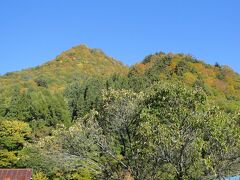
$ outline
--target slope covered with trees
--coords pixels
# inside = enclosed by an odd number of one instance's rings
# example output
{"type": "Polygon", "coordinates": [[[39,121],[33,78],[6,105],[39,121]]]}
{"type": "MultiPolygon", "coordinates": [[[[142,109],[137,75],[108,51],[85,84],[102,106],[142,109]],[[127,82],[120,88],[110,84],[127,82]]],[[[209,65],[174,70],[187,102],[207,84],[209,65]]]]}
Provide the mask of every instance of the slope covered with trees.
{"type": "Polygon", "coordinates": [[[236,73],[231,69],[227,66],[220,66],[217,62],[214,66],[212,65],[206,64],[202,61],[196,59],[189,55],[179,54],[171,54],[173,53],[166,54],[161,52],[151,55],[147,56],[142,62],[137,64],[132,67],[129,73],[130,78],[131,77],[135,78],[142,77],[144,82],[148,81],[150,85],[153,81],[165,80],[176,81],[180,81],[184,83],[189,86],[196,87],[196,86],[200,87],[223,108],[229,111],[234,110],[239,107],[240,97],[239,91],[240,89],[240,75],[236,73]]]}
{"type": "Polygon", "coordinates": [[[52,91],[64,90],[65,86],[75,81],[79,81],[82,82],[87,80],[92,77],[105,77],[114,74],[125,74],[128,72],[128,68],[120,62],[104,54],[101,50],[97,49],[91,49],[84,45],[80,45],[75,47],[74,47],[69,50],[62,53],[54,59],[44,64],[43,65],[17,72],[8,73],[0,78],[1,87],[16,85],[16,84],[22,87],[23,90],[27,88],[43,87],[47,88],[52,91]]]}
{"type": "Polygon", "coordinates": [[[237,174],[240,166],[240,134],[239,130],[240,118],[240,76],[228,67],[217,64],[209,65],[188,55],[158,53],[147,56],[143,61],[132,66],[128,67],[110,57],[106,56],[101,50],[88,48],[84,45],[80,45],[62,53],[53,60],[40,66],[22,71],[10,73],[0,77],[0,167],[29,167],[34,169],[35,179],[180,179],[212,179],[237,174]]]}
{"type": "Polygon", "coordinates": [[[92,100],[96,101],[98,94],[94,93],[92,88],[88,88],[89,84],[95,85],[95,88],[101,88],[96,86],[105,79],[114,74],[120,76],[126,75],[128,71],[128,67],[110,57],[106,56],[101,50],[88,48],[84,45],[80,45],[62,53],[53,60],[46,63],[40,66],[17,72],[9,73],[0,77],[0,118],[9,119],[16,119],[30,123],[35,135],[38,137],[50,133],[50,129],[60,123],[70,126],[72,119],[76,118],[75,117],[74,113],[79,111],[72,108],[67,106],[69,105],[81,101],[77,108],[82,110],[77,114],[81,115],[92,107],[92,100]],[[80,95],[77,98],[73,93],[75,92],[69,92],[69,88],[73,87],[75,83],[79,86],[76,93],[80,95]],[[85,100],[83,105],[81,100],[85,100]],[[86,101],[89,96],[90,100],[86,101]],[[74,102],[70,101],[73,99],[74,102]]]}

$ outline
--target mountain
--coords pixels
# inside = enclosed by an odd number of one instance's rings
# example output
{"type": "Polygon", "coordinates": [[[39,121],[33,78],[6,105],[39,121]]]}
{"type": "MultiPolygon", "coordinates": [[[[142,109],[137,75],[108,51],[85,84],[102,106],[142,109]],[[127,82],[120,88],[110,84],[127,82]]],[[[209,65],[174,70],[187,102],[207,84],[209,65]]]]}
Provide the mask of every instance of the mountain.
{"type": "Polygon", "coordinates": [[[128,72],[129,68],[122,63],[108,56],[98,49],[91,49],[84,45],[79,45],[68,50],[62,53],[52,60],[42,65],[16,72],[8,73],[6,75],[0,76],[0,119],[20,120],[30,123],[32,129],[34,129],[34,137],[41,137],[50,133],[50,129],[61,123],[67,125],[71,124],[73,120],[85,114],[93,107],[101,92],[101,84],[103,87],[103,81],[111,76],[126,76],[128,72]],[[76,105],[77,111],[72,107],[72,98],[77,103],[76,105]],[[74,95],[77,95],[76,100],[74,95]]]}
{"type": "Polygon", "coordinates": [[[218,64],[212,65],[207,64],[189,55],[168,53],[166,54],[161,52],[146,56],[142,62],[137,63],[131,67],[126,66],[122,63],[108,56],[98,49],[91,49],[84,45],[79,45],[68,50],[62,53],[52,60],[40,66],[16,72],[10,73],[0,77],[0,117],[7,118],[11,118],[30,122],[41,119],[49,126],[56,125],[59,121],[67,124],[76,119],[83,116],[93,108],[97,108],[99,103],[101,103],[101,96],[102,90],[111,88],[118,89],[131,89],[136,92],[143,91],[156,82],[161,81],[166,81],[183,83],[191,87],[199,87],[203,89],[210,99],[214,100],[217,105],[228,112],[232,112],[236,110],[240,107],[240,75],[227,66],[222,66],[218,64]]]}
{"type": "Polygon", "coordinates": [[[48,90],[55,91],[64,90],[65,86],[70,83],[74,81],[79,81],[83,82],[92,77],[106,77],[113,74],[118,74],[125,75],[128,71],[128,67],[116,60],[104,54],[101,50],[97,49],[91,49],[84,45],[79,45],[68,50],[64,52],[59,55],[54,59],[40,66],[24,70],[18,72],[8,73],[5,75],[0,77],[0,87],[11,86],[20,85],[23,89],[31,87],[33,88],[37,86],[48,86],[48,90]]]}
{"type": "Polygon", "coordinates": [[[240,107],[240,75],[233,71],[230,67],[226,66],[222,66],[217,63],[214,66],[204,63],[204,61],[200,61],[189,55],[181,54],[174,54],[170,53],[166,54],[161,52],[147,56],[142,62],[136,64],[130,69],[129,73],[129,77],[138,77],[144,78],[143,82],[148,81],[150,85],[154,81],[164,80],[173,81],[180,81],[190,86],[198,86],[204,89],[208,96],[216,101],[218,105],[229,111],[234,110],[240,107]]]}
{"type": "Polygon", "coordinates": [[[40,66],[0,76],[0,166],[6,168],[32,168],[39,179],[111,179],[161,179],[215,179],[235,174],[239,168],[240,147],[239,132],[240,116],[239,112],[240,102],[240,75],[227,66],[222,66],[218,64],[210,65],[189,55],[158,52],[145,57],[142,61],[129,67],[106,55],[100,49],[92,49],[81,44],[62,53],[54,59],[40,66]]]}

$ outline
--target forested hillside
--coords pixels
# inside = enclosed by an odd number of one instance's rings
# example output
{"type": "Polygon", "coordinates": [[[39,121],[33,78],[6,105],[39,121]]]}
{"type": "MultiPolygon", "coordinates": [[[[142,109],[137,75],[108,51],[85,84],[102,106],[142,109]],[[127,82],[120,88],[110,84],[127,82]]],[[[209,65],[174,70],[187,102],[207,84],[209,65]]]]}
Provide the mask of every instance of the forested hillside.
{"type": "Polygon", "coordinates": [[[208,96],[212,98],[223,108],[229,111],[235,110],[240,106],[239,101],[240,103],[240,75],[234,72],[232,69],[225,65],[221,66],[217,63],[214,65],[205,64],[204,62],[196,59],[189,55],[179,54],[165,54],[160,52],[152,55],[147,56],[142,62],[137,64],[132,67],[129,73],[129,76],[134,77],[140,77],[144,78],[144,82],[149,81],[150,83],[161,80],[180,81],[189,86],[194,87],[200,87],[206,92],[208,96]]]}
{"type": "Polygon", "coordinates": [[[153,179],[212,179],[237,174],[240,166],[240,134],[239,130],[240,120],[240,75],[229,68],[218,64],[209,65],[186,54],[158,53],[147,56],[143,61],[129,67],[106,55],[100,49],[90,49],[84,45],[80,45],[62,53],[54,59],[40,66],[16,72],[8,73],[0,77],[0,167],[9,168],[34,168],[34,179],[134,179],[138,180],[153,179]]]}
{"type": "Polygon", "coordinates": [[[84,45],[80,45],[72,48],[69,50],[62,53],[54,59],[44,64],[43,65],[17,72],[8,73],[0,78],[1,87],[8,86],[19,85],[23,90],[29,88],[34,88],[38,86],[47,87],[51,91],[63,91],[66,85],[68,85],[75,81],[83,82],[87,80],[92,77],[104,77],[108,76],[112,74],[125,74],[128,72],[128,68],[118,61],[112,58],[105,55],[101,50],[97,49],[91,49],[84,45]]]}
{"type": "Polygon", "coordinates": [[[68,105],[67,100],[71,101],[74,92],[74,88],[79,88],[76,93],[80,93],[81,97],[77,97],[77,101],[82,102],[77,106],[82,106],[81,111],[87,112],[82,109],[83,108],[89,110],[93,103],[99,95],[92,89],[87,86],[94,86],[99,90],[99,84],[112,75],[121,76],[128,74],[128,67],[110,57],[106,56],[100,49],[90,49],[84,45],[80,45],[62,53],[54,59],[42,65],[17,72],[8,73],[5,75],[0,77],[0,116],[7,120],[12,118],[30,123],[36,133],[37,136],[43,136],[38,133],[48,134],[50,129],[60,123],[67,125],[71,124],[74,112],[70,113],[68,109],[68,105]],[[83,104],[82,98],[83,99],[87,100],[89,96],[94,96],[95,99],[87,102],[87,105],[83,104]]]}

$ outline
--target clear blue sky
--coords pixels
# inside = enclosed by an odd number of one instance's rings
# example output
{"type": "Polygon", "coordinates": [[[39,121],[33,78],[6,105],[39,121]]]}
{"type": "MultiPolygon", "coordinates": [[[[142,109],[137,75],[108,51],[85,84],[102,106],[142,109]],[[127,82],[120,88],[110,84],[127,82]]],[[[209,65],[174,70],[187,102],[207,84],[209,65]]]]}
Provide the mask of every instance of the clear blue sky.
{"type": "Polygon", "coordinates": [[[211,64],[218,62],[221,64],[227,64],[235,70],[240,72],[240,0],[117,0],[26,0],[0,0],[0,74],[25,68],[35,66],[52,59],[61,52],[79,44],[86,44],[90,47],[95,48],[100,48],[107,54],[122,61],[126,64],[130,65],[141,60],[147,55],[158,51],[171,52],[178,52],[190,54],[211,64]]]}

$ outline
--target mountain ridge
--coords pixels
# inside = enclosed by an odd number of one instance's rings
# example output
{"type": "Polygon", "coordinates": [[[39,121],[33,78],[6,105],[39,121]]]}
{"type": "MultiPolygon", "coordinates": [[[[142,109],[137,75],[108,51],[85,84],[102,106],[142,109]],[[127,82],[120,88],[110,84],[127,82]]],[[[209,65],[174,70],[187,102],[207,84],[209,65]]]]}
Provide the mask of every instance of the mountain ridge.
{"type": "Polygon", "coordinates": [[[12,72],[8,73],[4,75],[0,76],[0,83],[3,83],[5,85],[9,83],[13,83],[26,82],[33,81],[40,78],[46,80],[51,88],[51,85],[56,86],[62,88],[71,81],[86,79],[92,76],[99,76],[103,77],[108,76],[112,74],[128,74],[128,67],[121,62],[113,58],[108,56],[100,50],[88,48],[86,45],[79,45],[72,48],[68,50],[63,52],[55,58],[41,65],[32,68],[28,68],[20,71],[12,72]],[[57,78],[61,82],[57,82],[57,78]]]}
{"type": "Polygon", "coordinates": [[[181,81],[189,86],[201,86],[206,92],[206,93],[221,105],[227,109],[236,109],[240,104],[240,75],[227,66],[222,66],[218,64],[213,65],[207,64],[203,61],[195,58],[193,56],[180,53],[176,54],[172,53],[166,53],[160,52],[146,56],[143,60],[129,67],[121,62],[105,54],[102,50],[94,48],[89,48],[85,45],[73,46],[68,50],[63,52],[51,60],[39,66],[34,67],[0,76],[1,91],[18,86],[24,91],[30,89],[36,89],[39,87],[44,87],[53,92],[63,92],[67,86],[75,82],[85,83],[93,78],[104,81],[114,75],[123,76],[129,84],[136,83],[133,85],[128,85],[133,87],[137,90],[140,90],[147,86],[151,85],[155,81],[164,80],[177,81],[181,81]]]}
{"type": "MultiPolygon", "coordinates": [[[[122,65],[127,67],[130,68],[138,64],[144,63],[142,64],[145,64],[146,63],[148,58],[157,54],[162,54],[170,56],[179,55],[191,57],[191,58],[196,59],[191,55],[183,53],[175,53],[171,52],[165,53],[161,51],[154,53],[151,54],[144,57],[143,60],[140,60],[133,64],[129,65],[124,64],[121,60],[117,60],[117,59],[105,54],[101,49],[97,48],[90,48],[85,44],[82,44],[74,46],[73,47],[67,50],[63,51],[58,55],[54,58],[38,65],[31,67],[25,68],[18,70],[7,72],[3,74],[0,75],[0,78],[14,73],[18,73],[24,71],[32,70],[37,69],[41,66],[49,65],[50,64],[56,61],[58,61],[62,63],[67,62],[68,62],[71,60],[75,60],[79,61],[81,59],[77,59],[73,54],[75,50],[83,49],[87,49],[94,53],[98,53],[104,55],[102,56],[106,56],[114,61],[116,61],[116,63],[122,64],[122,65]]],[[[239,75],[239,72],[235,71],[233,68],[226,64],[220,65],[216,62],[219,66],[222,66],[227,67],[239,75]]],[[[207,63],[203,60],[196,60],[210,66],[214,66],[213,64],[207,63]]]]}

